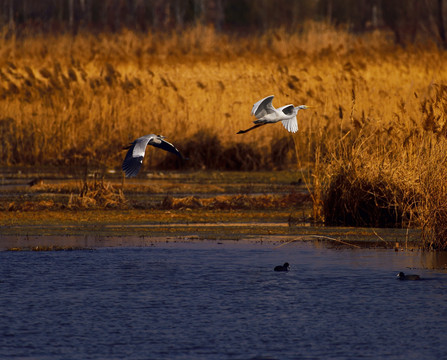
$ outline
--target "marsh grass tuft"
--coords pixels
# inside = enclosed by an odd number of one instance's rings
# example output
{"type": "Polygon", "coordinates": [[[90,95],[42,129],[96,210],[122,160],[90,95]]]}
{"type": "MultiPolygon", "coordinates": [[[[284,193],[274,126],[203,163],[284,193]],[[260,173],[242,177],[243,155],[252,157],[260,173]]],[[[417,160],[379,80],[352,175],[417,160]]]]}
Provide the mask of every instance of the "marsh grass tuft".
{"type": "Polygon", "coordinates": [[[128,207],[127,201],[121,189],[114,187],[109,183],[102,181],[104,180],[98,181],[84,181],[80,191],[79,195],[71,194],[67,206],[70,209],[81,209],[98,208],[102,209],[106,208],[117,209],[124,209],[128,207]]]}

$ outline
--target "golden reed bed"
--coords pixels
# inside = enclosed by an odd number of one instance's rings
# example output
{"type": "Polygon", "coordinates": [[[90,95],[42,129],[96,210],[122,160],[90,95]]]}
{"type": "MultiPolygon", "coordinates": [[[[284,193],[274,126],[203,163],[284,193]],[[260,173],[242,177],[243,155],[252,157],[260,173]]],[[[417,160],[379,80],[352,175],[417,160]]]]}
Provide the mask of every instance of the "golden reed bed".
{"type": "Polygon", "coordinates": [[[149,133],[163,134],[191,159],[186,165],[178,164],[162,152],[153,151],[145,160],[145,168],[184,168],[243,169],[248,170],[298,168],[307,174],[311,171],[314,216],[332,224],[387,226],[416,226],[422,229],[424,244],[429,247],[445,248],[447,235],[446,141],[447,85],[446,51],[430,45],[402,48],[391,43],[384,32],[358,36],[324,24],[310,23],[298,33],[289,33],[280,29],[255,36],[233,37],[216,33],[212,28],[197,26],[181,33],[141,34],[124,31],[118,34],[88,34],[49,36],[36,35],[19,39],[3,37],[0,42],[0,101],[1,165],[58,166],[65,171],[81,166],[100,171],[111,168],[119,169],[123,156],[121,147],[138,136],[149,133]],[[269,94],[275,94],[274,104],[307,104],[315,108],[299,113],[299,133],[289,135],[279,124],[264,127],[244,135],[236,135],[237,131],[251,125],[250,111],[253,103],[269,94]]]}

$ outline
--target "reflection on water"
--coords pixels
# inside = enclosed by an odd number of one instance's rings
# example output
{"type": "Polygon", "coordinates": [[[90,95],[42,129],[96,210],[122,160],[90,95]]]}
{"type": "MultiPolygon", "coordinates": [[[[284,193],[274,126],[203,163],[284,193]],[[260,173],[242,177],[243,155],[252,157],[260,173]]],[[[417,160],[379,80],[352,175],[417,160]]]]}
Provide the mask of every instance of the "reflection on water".
{"type": "Polygon", "coordinates": [[[103,249],[92,251],[50,252],[0,252],[0,358],[49,359],[239,359],[261,358],[282,359],[312,358],[317,359],[341,359],[366,357],[396,359],[441,359],[447,354],[447,323],[446,294],[447,274],[422,268],[424,259],[419,253],[358,249],[332,249],[308,243],[293,243],[276,249],[272,243],[192,242],[188,243],[158,243],[151,247],[103,249]],[[418,273],[425,279],[418,282],[397,281],[395,277],[400,270],[410,273],[418,273]],[[273,272],[273,267],[286,261],[291,264],[291,271],[284,273],[273,272]]]}
{"type": "Polygon", "coordinates": [[[424,268],[433,269],[442,269],[447,270],[447,251],[441,252],[428,251],[424,251],[422,252],[421,253],[421,264],[423,264],[424,268]]]}

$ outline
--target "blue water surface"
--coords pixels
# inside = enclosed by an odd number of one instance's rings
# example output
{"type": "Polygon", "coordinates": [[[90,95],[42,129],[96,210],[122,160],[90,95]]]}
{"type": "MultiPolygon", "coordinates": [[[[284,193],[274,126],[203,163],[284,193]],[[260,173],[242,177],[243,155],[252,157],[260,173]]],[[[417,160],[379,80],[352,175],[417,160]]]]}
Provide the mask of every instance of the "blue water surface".
{"type": "Polygon", "coordinates": [[[0,359],[312,359],[447,359],[447,273],[420,269],[420,253],[359,249],[331,249],[311,243],[294,243],[279,247],[266,243],[196,241],[189,243],[158,243],[151,247],[49,252],[0,252],[0,359]],[[398,271],[421,274],[423,281],[400,281],[395,278],[398,271]],[[292,265],[289,272],[274,272],[273,267],[287,261],[292,265]]]}

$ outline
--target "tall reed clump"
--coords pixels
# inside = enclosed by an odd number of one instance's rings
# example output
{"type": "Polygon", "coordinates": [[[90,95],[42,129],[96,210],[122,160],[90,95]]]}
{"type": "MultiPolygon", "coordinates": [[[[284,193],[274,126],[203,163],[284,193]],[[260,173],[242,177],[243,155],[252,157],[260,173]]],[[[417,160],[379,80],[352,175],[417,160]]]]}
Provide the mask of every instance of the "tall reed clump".
{"type": "Polygon", "coordinates": [[[446,143],[441,146],[438,143],[433,150],[440,153],[435,154],[436,160],[431,159],[431,163],[426,165],[424,171],[421,175],[421,189],[424,195],[418,207],[418,215],[419,225],[422,230],[422,237],[425,247],[437,249],[447,250],[447,180],[446,143]]]}
{"type": "Polygon", "coordinates": [[[420,142],[423,155],[420,165],[420,176],[419,180],[423,196],[418,207],[418,216],[419,224],[422,229],[422,236],[425,246],[431,248],[447,250],[447,81],[433,86],[431,96],[423,101],[421,105],[423,115],[422,120],[422,124],[424,131],[424,139],[420,142]]]}
{"type": "Polygon", "coordinates": [[[422,99],[415,93],[416,102],[412,106],[402,103],[398,105],[403,111],[388,122],[385,129],[377,123],[354,120],[354,126],[346,134],[344,138],[333,144],[333,151],[327,156],[323,174],[320,181],[323,185],[321,190],[323,214],[326,224],[338,225],[392,227],[419,227],[422,231],[422,245],[427,248],[438,249],[447,249],[447,131],[447,120],[446,116],[447,104],[447,86],[440,84],[430,86],[422,99]],[[416,110],[420,111],[418,118],[412,118],[416,110]]]}

